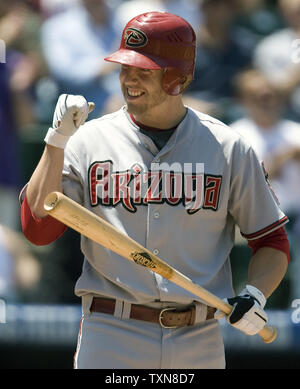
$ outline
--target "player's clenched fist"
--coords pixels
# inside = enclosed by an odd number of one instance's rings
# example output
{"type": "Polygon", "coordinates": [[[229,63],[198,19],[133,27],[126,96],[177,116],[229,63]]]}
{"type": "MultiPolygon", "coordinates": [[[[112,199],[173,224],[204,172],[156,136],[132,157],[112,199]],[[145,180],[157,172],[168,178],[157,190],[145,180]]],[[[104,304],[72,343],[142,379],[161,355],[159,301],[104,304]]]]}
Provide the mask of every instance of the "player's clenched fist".
{"type": "MultiPolygon", "coordinates": [[[[260,331],[266,324],[267,320],[267,315],[263,308],[266,303],[266,299],[262,292],[255,287],[250,285],[246,285],[246,287],[238,296],[231,298],[227,299],[228,303],[233,306],[233,310],[226,318],[229,323],[236,328],[240,330],[248,335],[254,335],[260,331]]],[[[219,319],[225,315],[224,313],[217,311],[214,318],[219,319]]]]}
{"type": "Polygon", "coordinates": [[[83,96],[77,95],[62,94],[58,99],[53,118],[52,128],[49,129],[44,140],[48,144],[59,148],[64,149],[66,144],[69,139],[77,130],[80,126],[84,124],[89,114],[95,107],[94,103],[88,103],[86,99],[83,96]]]}

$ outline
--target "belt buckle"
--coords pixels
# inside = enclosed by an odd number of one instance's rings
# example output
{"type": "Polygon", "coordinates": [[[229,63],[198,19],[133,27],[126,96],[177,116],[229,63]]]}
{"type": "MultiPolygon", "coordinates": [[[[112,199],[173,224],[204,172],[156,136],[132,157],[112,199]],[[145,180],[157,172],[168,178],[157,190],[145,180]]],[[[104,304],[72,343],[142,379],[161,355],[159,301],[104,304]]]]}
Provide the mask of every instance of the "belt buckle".
{"type": "Polygon", "coordinates": [[[158,321],[159,319],[159,324],[160,324],[162,328],[170,329],[171,328],[176,328],[179,326],[165,326],[162,322],[163,317],[162,316],[165,311],[176,310],[176,308],[166,308],[162,309],[159,315],[158,321]]]}

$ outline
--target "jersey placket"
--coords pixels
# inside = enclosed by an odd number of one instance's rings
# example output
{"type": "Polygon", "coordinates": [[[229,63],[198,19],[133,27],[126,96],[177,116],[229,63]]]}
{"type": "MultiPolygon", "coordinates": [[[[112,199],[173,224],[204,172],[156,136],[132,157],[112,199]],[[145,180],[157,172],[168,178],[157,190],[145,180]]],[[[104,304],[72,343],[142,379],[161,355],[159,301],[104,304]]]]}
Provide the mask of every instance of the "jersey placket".
{"type": "MultiPolygon", "coordinates": [[[[151,200],[148,204],[147,211],[147,248],[155,255],[162,258],[161,248],[164,242],[163,241],[165,234],[162,226],[166,224],[162,220],[163,215],[162,208],[170,206],[163,201],[159,200],[156,203],[155,200],[151,200]]],[[[154,272],[154,275],[158,289],[161,301],[169,301],[170,297],[168,285],[169,285],[169,281],[160,275],[154,272]]],[[[173,148],[176,142],[176,136],[169,142],[157,153],[152,162],[150,166],[156,166],[162,163],[168,163],[166,155],[171,148],[173,148]]],[[[152,145],[152,141],[150,138],[149,140],[152,145]]]]}

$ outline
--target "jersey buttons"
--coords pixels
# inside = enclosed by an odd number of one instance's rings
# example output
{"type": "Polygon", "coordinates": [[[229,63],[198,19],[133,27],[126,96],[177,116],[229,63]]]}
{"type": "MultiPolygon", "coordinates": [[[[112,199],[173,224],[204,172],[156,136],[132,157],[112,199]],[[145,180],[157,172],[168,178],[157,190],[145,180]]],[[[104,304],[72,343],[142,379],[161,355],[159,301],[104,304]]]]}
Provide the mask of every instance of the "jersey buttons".
{"type": "Polygon", "coordinates": [[[156,219],[159,219],[160,216],[159,212],[154,212],[153,216],[155,220],[156,219]]]}
{"type": "Polygon", "coordinates": [[[158,255],[159,254],[159,250],[158,249],[154,249],[153,252],[154,255],[158,255]]]}

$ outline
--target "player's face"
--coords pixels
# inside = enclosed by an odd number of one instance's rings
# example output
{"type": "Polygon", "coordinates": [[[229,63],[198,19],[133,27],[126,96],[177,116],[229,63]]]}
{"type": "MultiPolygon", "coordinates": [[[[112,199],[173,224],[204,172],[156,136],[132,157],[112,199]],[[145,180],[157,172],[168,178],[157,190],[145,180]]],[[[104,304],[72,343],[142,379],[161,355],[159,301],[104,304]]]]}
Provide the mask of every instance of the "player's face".
{"type": "Polygon", "coordinates": [[[153,70],[137,68],[135,67],[122,65],[120,76],[121,89],[127,104],[128,112],[129,112],[135,115],[152,114],[150,113],[157,114],[162,106],[167,100],[168,96],[164,90],[162,89],[161,82],[163,75],[163,70],[153,70]]]}

